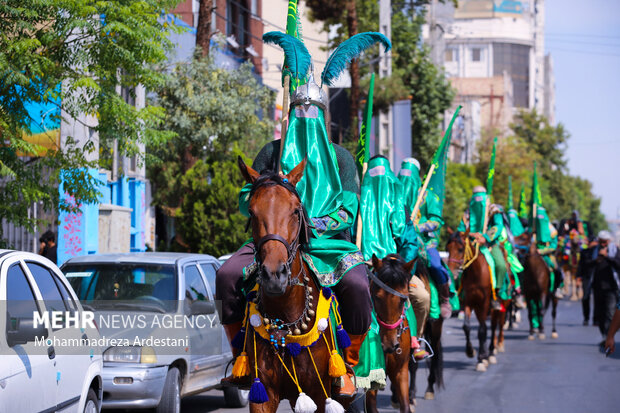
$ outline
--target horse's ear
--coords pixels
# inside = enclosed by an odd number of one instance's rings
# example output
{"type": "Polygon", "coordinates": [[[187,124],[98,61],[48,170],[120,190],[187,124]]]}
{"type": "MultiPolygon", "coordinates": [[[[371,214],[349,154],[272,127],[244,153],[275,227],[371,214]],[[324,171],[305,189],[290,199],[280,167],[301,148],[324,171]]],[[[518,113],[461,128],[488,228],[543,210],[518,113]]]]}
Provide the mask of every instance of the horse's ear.
{"type": "Polygon", "coordinates": [[[452,236],[454,232],[454,231],[450,226],[446,226],[446,229],[449,236],[452,236]]]}
{"type": "Polygon", "coordinates": [[[307,162],[307,158],[304,158],[286,177],[293,186],[294,186],[300,181],[303,176],[305,167],[307,162]]]}
{"type": "Polygon", "coordinates": [[[419,257],[417,257],[412,260],[408,262],[404,265],[404,270],[405,270],[407,274],[411,275],[411,273],[419,257]]]}
{"type": "Polygon", "coordinates": [[[380,260],[373,252],[372,260],[372,264],[375,271],[379,271],[382,268],[383,264],[382,260],[380,260]]]}
{"type": "Polygon", "coordinates": [[[246,165],[241,156],[239,156],[238,159],[238,165],[241,172],[243,176],[247,183],[253,184],[260,175],[259,173],[250,167],[246,165]]]}

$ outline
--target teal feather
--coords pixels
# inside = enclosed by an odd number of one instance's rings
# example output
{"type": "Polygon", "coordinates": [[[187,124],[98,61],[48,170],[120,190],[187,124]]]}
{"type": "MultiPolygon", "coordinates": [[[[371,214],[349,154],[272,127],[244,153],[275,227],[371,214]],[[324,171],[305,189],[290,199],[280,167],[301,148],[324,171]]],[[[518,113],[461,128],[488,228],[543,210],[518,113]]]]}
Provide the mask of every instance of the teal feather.
{"type": "Polygon", "coordinates": [[[337,79],[341,73],[345,70],[347,65],[353,59],[357,57],[365,50],[379,42],[385,46],[385,53],[391,49],[391,41],[384,35],[377,32],[365,32],[353,36],[345,41],[337,47],[328,59],[321,76],[322,84],[330,86],[333,80],[337,79]]]}
{"type": "Polygon", "coordinates": [[[265,44],[274,44],[280,47],[284,50],[286,61],[289,67],[292,77],[296,79],[304,78],[310,69],[311,63],[311,58],[310,54],[302,41],[290,35],[277,31],[274,31],[263,34],[263,40],[265,44]]]}

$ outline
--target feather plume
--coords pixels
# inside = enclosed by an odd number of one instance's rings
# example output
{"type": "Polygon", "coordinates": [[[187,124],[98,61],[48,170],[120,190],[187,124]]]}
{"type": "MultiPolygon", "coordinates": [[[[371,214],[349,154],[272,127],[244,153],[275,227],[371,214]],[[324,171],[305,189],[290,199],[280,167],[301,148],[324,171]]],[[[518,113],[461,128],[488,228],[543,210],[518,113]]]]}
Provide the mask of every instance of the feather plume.
{"type": "Polygon", "coordinates": [[[310,69],[311,63],[311,56],[303,42],[296,38],[282,32],[274,31],[263,34],[263,40],[265,44],[274,44],[280,47],[284,50],[286,60],[292,77],[296,79],[304,78],[310,69]]]}
{"type": "Polygon", "coordinates": [[[346,68],[347,64],[353,59],[357,57],[365,50],[379,42],[385,46],[385,53],[391,49],[391,41],[384,35],[377,32],[365,32],[353,36],[345,41],[337,47],[328,59],[321,76],[321,83],[329,86],[332,84],[332,80],[336,79],[346,68]]]}

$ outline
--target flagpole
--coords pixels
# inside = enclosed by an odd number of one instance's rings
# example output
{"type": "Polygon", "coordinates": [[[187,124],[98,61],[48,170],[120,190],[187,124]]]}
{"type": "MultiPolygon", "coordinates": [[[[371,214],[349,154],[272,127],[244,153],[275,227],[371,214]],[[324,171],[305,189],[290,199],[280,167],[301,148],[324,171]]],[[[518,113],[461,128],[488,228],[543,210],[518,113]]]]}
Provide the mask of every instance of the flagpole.
{"type": "Polygon", "coordinates": [[[419,193],[415,204],[410,217],[411,221],[414,222],[414,220],[417,215],[418,211],[420,207],[426,191],[427,187],[434,172],[436,165],[433,163],[430,168],[424,183],[419,193]]]}
{"type": "Polygon", "coordinates": [[[282,174],[281,164],[281,160],[287,132],[289,114],[288,101],[290,89],[290,76],[286,75],[284,79],[284,91],[282,111],[281,133],[279,154],[278,161],[278,173],[282,174]]]}
{"type": "MultiPolygon", "coordinates": [[[[358,213],[356,237],[356,244],[357,248],[361,250],[362,234],[363,229],[361,213],[361,200],[360,198],[359,207],[360,211],[358,213]]],[[[368,162],[364,162],[362,168],[362,177],[360,181],[360,188],[363,181],[363,179],[367,171],[368,166],[368,162]]]]}

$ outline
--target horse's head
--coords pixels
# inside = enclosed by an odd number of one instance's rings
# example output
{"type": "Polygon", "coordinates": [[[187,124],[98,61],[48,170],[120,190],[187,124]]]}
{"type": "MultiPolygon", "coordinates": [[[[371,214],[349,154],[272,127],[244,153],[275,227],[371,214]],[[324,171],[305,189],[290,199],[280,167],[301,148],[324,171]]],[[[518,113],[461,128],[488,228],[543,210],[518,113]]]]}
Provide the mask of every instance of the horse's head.
{"type": "Polygon", "coordinates": [[[446,246],[446,250],[449,254],[448,263],[448,267],[453,274],[459,274],[464,263],[465,247],[465,241],[469,233],[469,229],[465,234],[458,231],[454,231],[449,227],[447,227],[449,238],[446,246]]]}
{"type": "Polygon", "coordinates": [[[519,257],[524,258],[529,255],[532,255],[536,253],[536,235],[532,233],[525,231],[519,236],[514,238],[515,245],[517,249],[517,253],[519,257]]]}
{"type": "Polygon", "coordinates": [[[385,332],[381,336],[383,350],[387,353],[402,352],[399,340],[403,330],[404,310],[408,295],[409,282],[411,278],[411,272],[418,258],[406,263],[398,254],[389,254],[382,261],[373,254],[372,263],[376,275],[371,276],[371,293],[378,322],[385,332]]]}
{"type": "Polygon", "coordinates": [[[291,266],[298,253],[300,245],[308,242],[309,234],[307,218],[295,186],[303,176],[306,160],[301,161],[288,175],[284,176],[274,173],[261,174],[249,167],[239,157],[238,162],[240,170],[246,181],[253,185],[250,194],[249,211],[253,238],[256,251],[256,259],[260,269],[259,281],[265,294],[272,296],[279,296],[285,293],[290,283],[291,271],[291,266]]]}

